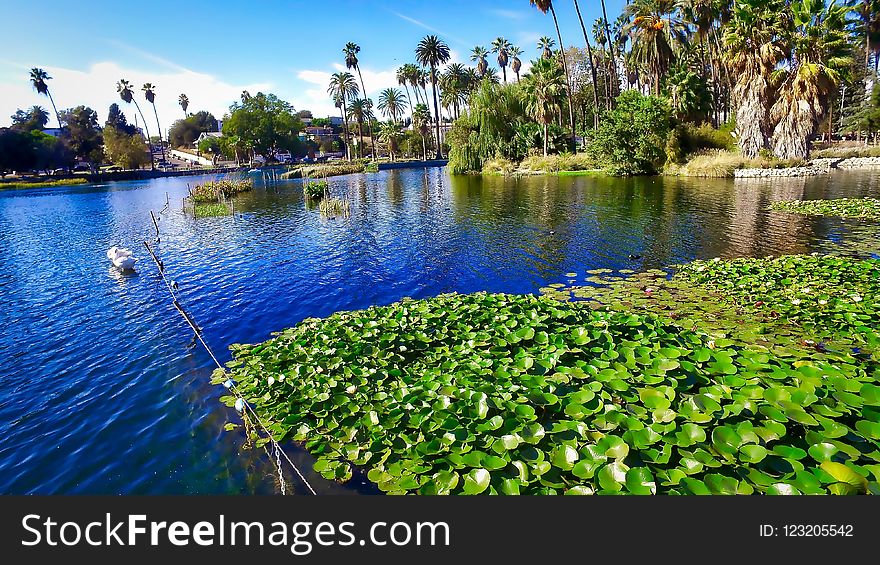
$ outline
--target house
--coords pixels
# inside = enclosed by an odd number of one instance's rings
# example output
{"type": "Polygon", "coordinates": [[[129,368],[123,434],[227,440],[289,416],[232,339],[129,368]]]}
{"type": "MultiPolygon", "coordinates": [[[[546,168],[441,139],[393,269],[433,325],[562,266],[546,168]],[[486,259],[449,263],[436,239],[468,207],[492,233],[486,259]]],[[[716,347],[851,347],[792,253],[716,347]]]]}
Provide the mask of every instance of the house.
{"type": "Polygon", "coordinates": [[[204,139],[211,137],[219,139],[222,135],[222,132],[219,131],[215,132],[202,132],[199,137],[195,141],[193,145],[197,149],[199,145],[204,139]]]}
{"type": "Polygon", "coordinates": [[[44,133],[52,136],[58,138],[61,134],[61,128],[45,128],[41,131],[44,133]]]}
{"type": "Polygon", "coordinates": [[[331,125],[338,127],[339,127],[343,126],[344,122],[341,116],[329,116],[328,119],[331,125]]]}
{"type": "Polygon", "coordinates": [[[318,142],[338,139],[339,135],[335,134],[333,128],[328,126],[307,126],[301,134],[301,138],[318,142]]]}

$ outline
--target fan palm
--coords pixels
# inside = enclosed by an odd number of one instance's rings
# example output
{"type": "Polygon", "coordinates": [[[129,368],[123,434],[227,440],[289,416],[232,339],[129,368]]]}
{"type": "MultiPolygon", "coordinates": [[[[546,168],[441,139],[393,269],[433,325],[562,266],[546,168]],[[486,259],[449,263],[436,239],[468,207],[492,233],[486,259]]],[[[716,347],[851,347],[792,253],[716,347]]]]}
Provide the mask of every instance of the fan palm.
{"type": "Polygon", "coordinates": [[[488,64],[486,57],[489,53],[483,46],[477,46],[472,49],[470,60],[476,62],[476,70],[479,76],[482,77],[488,68],[488,64]]]}
{"type": "Polygon", "coordinates": [[[555,61],[543,58],[535,62],[522,81],[522,87],[526,110],[543,128],[543,150],[544,156],[548,155],[549,126],[561,110],[563,101],[567,96],[567,88],[563,72],[555,61]]]}
{"type": "Polygon", "coordinates": [[[407,107],[407,103],[401,91],[395,88],[386,88],[380,93],[378,106],[377,107],[385,116],[390,117],[391,121],[397,123],[399,117],[407,107]]]}
{"type": "Polygon", "coordinates": [[[361,148],[363,137],[363,124],[366,122],[372,121],[373,118],[371,105],[368,100],[361,98],[352,99],[348,109],[348,117],[355,120],[358,126],[358,142],[357,146],[360,150],[361,148]]]}
{"type": "Polygon", "coordinates": [[[579,7],[577,0],[574,0],[575,9],[583,32],[587,51],[587,54],[593,87],[592,90],[594,106],[594,128],[598,127],[599,111],[598,84],[592,49],[587,32],[579,7]]]}
{"type": "Polygon", "coordinates": [[[409,90],[409,84],[408,79],[406,74],[406,70],[405,66],[402,66],[397,69],[395,76],[399,86],[404,86],[406,94],[407,102],[409,109],[410,107],[411,112],[413,108],[412,101],[409,90]]]}
{"type": "MultiPolygon", "coordinates": [[[[359,65],[358,54],[361,48],[356,44],[349,41],[343,49],[343,52],[345,56],[345,62],[346,66],[349,70],[354,69],[357,71],[364,97],[371,103],[372,103],[367,96],[367,93],[359,65]]],[[[370,136],[372,153],[375,157],[376,152],[375,147],[375,142],[373,138],[372,121],[368,122],[368,129],[370,136]]]]}
{"type": "Polygon", "coordinates": [[[575,122],[572,97],[571,82],[567,60],[558,21],[552,0],[530,0],[530,4],[545,14],[549,12],[552,16],[556,30],[562,59],[562,65],[565,75],[565,79],[569,112],[571,132],[572,140],[576,135],[575,122]]]}
{"type": "Polygon", "coordinates": [[[51,80],[51,78],[45,70],[38,68],[32,68],[29,75],[32,86],[40,95],[46,95],[49,99],[58,123],[59,129],[63,129],[57,109],[55,105],[54,100],[49,89],[46,81],[51,80]]]}
{"type": "Polygon", "coordinates": [[[419,64],[430,69],[429,74],[433,92],[435,122],[436,144],[436,159],[442,158],[441,151],[439,107],[437,88],[437,68],[441,65],[445,64],[450,58],[451,54],[448,45],[442,40],[434,35],[429,35],[422,39],[419,43],[416,49],[416,57],[419,64]]]}
{"type": "Polygon", "coordinates": [[[418,132],[421,138],[423,149],[423,160],[427,160],[427,150],[426,139],[430,133],[430,128],[431,114],[426,104],[418,104],[413,111],[413,129],[418,132]]]}
{"type": "Polygon", "coordinates": [[[506,70],[509,60],[509,50],[511,46],[509,41],[502,37],[499,37],[492,41],[492,52],[497,54],[497,61],[501,69],[502,69],[503,79],[505,83],[507,82],[506,75],[506,70]]]}
{"type": "Polygon", "coordinates": [[[771,74],[785,55],[780,42],[782,25],[778,16],[785,6],[785,0],[741,0],[733,9],[723,40],[725,56],[730,75],[735,80],[731,93],[732,100],[735,108],[736,131],[739,148],[745,157],[754,158],[766,147],[769,134],[769,106],[772,93],[771,74]]]}
{"type": "Polygon", "coordinates": [[[162,156],[164,161],[164,148],[161,127],[155,105],[155,86],[150,83],[145,83],[142,87],[146,100],[153,105],[154,115],[156,119],[160,146],[162,149],[162,156]]]}
{"type": "Polygon", "coordinates": [[[389,157],[391,161],[395,161],[395,151],[397,148],[401,134],[400,125],[393,121],[389,121],[382,124],[380,129],[379,136],[380,140],[387,145],[389,153],[389,157]]]}
{"type": "Polygon", "coordinates": [[[636,63],[647,69],[654,93],[659,96],[661,85],[661,79],[674,61],[677,54],[687,43],[687,27],[677,14],[674,0],[636,0],[625,7],[625,13],[633,17],[624,30],[632,36],[632,56],[636,63]]]}
{"type": "Polygon", "coordinates": [[[809,140],[824,115],[830,95],[835,92],[840,82],[842,71],[848,67],[851,55],[848,44],[847,25],[848,7],[839,5],[833,0],[826,6],[824,0],[792,0],[789,4],[792,28],[789,38],[792,64],[787,68],[778,69],[775,73],[777,80],[781,80],[776,101],[770,110],[770,120],[776,124],[772,134],[772,144],[775,155],[783,159],[806,159],[809,154],[809,140]]]}
{"type": "Polygon", "coordinates": [[[546,36],[542,36],[538,41],[537,48],[542,51],[542,58],[550,59],[553,55],[553,48],[555,45],[555,41],[551,38],[546,36]]]}
{"type": "Polygon", "coordinates": [[[187,111],[189,104],[189,100],[187,94],[180,94],[179,97],[178,102],[184,113],[185,119],[187,116],[187,111]]]}
{"type": "MultiPolygon", "coordinates": [[[[608,40],[612,63],[611,67],[612,71],[611,73],[613,82],[615,85],[611,92],[612,96],[615,96],[619,87],[618,85],[616,55],[615,51],[614,40],[610,30],[607,15],[605,0],[601,0],[601,5],[605,30],[605,34],[608,40]]],[[[656,0],[662,2],[667,0],[656,0]]]]}
{"type": "Polygon", "coordinates": [[[130,82],[124,79],[120,79],[117,84],[117,91],[120,97],[124,102],[129,103],[134,102],[137,111],[140,116],[143,123],[146,136],[147,144],[150,149],[151,165],[151,169],[155,169],[153,158],[152,146],[149,141],[150,137],[148,126],[146,121],[137,101],[134,97],[130,82]]]}
{"type": "Polygon", "coordinates": [[[512,70],[515,74],[517,79],[517,83],[521,82],[520,81],[520,71],[522,66],[522,62],[519,57],[519,56],[523,54],[523,50],[516,46],[509,46],[508,52],[510,59],[510,66],[512,70]]]}
{"type": "Polygon", "coordinates": [[[331,75],[330,82],[328,88],[328,93],[333,97],[337,97],[341,103],[341,110],[343,118],[346,135],[346,158],[351,161],[351,154],[347,137],[349,131],[347,101],[358,96],[359,92],[359,88],[356,80],[352,74],[347,72],[338,72],[331,75]]]}

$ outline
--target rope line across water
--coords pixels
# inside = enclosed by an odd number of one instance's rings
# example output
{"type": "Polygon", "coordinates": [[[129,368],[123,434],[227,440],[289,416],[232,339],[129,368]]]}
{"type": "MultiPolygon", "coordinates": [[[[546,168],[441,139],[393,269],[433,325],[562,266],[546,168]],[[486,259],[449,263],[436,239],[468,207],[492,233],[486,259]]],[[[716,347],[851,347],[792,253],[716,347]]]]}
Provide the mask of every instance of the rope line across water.
{"type": "MultiPolygon", "coordinates": [[[[248,411],[266,435],[273,448],[279,479],[280,486],[282,495],[286,494],[286,485],[283,477],[281,457],[285,459],[313,496],[316,492],[298,468],[292,461],[287,454],[274,439],[266,426],[243,396],[233,381],[229,378],[224,385],[241,401],[243,418],[247,418],[248,411]]],[[[195,335],[202,344],[218,368],[225,373],[224,368],[202,336],[202,330],[191,316],[183,307],[175,290],[175,286],[166,276],[164,263],[158,259],[148,241],[144,240],[145,247],[156,265],[161,276],[168,290],[172,297],[174,306],[194,332],[195,335]]],[[[271,462],[272,457],[266,449],[271,462]]]]}

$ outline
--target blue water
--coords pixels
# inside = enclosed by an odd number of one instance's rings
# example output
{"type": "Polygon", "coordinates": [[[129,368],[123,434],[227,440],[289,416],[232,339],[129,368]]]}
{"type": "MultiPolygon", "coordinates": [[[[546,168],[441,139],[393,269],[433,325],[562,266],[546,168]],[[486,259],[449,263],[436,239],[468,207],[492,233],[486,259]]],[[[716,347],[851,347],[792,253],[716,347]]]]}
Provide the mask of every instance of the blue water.
{"type": "MultiPolygon", "coordinates": [[[[243,447],[243,433],[222,431],[225,424],[240,419],[217,400],[226,390],[209,384],[212,363],[176,311],[141,242],[156,236],[149,213],[171,205],[160,221],[162,241],[154,246],[181,290],[181,297],[223,362],[230,359],[229,344],[258,342],[304,318],[452,291],[536,292],[541,286],[567,280],[566,273],[602,267],[644,269],[699,258],[796,253],[870,247],[864,227],[857,222],[795,216],[765,210],[776,199],[880,195],[875,173],[840,173],[825,177],[742,182],[663,179],[522,178],[449,177],[443,169],[393,171],[331,179],[332,191],[352,201],[351,218],[327,220],[305,205],[299,180],[265,184],[258,178],[257,189],[236,200],[241,217],[191,218],[181,213],[181,199],[196,176],[67,188],[0,191],[0,460],[0,493],[75,494],[274,493],[278,489],[265,452],[243,447]],[[104,252],[112,245],[129,246],[140,259],[136,275],[123,276],[110,266],[104,252]]],[[[319,492],[374,492],[360,478],[345,486],[328,483],[309,471],[308,477],[319,492]]],[[[290,444],[284,447],[300,468],[310,469],[310,457],[290,444]]]]}

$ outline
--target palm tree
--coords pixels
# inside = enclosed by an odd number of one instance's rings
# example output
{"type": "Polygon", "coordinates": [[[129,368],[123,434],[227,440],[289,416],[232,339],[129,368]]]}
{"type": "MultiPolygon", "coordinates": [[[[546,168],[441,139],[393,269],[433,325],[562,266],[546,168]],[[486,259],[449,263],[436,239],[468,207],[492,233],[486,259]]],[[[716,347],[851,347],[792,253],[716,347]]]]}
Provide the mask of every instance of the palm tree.
{"type": "Polygon", "coordinates": [[[553,55],[553,48],[555,45],[555,40],[549,37],[545,36],[538,39],[537,48],[542,51],[542,58],[550,59],[553,55]]]}
{"type": "Polygon", "coordinates": [[[606,37],[608,38],[612,64],[612,79],[615,85],[611,93],[612,97],[616,95],[617,90],[619,87],[619,80],[617,76],[617,68],[616,57],[614,47],[614,42],[609,26],[605,4],[605,0],[601,0],[601,4],[606,37]]]}
{"type": "Polygon", "coordinates": [[[635,61],[647,69],[655,96],[660,94],[661,80],[675,59],[676,55],[687,43],[687,27],[677,14],[674,0],[635,0],[625,7],[625,13],[631,15],[632,19],[625,30],[632,33],[632,55],[635,61]]]}
{"type": "MultiPolygon", "coordinates": [[[[360,51],[361,48],[356,44],[349,41],[343,49],[343,53],[345,54],[345,60],[346,66],[349,70],[356,69],[359,77],[362,90],[365,98],[372,104],[372,101],[367,97],[367,93],[363,79],[357,55],[360,51]]],[[[371,149],[374,156],[376,155],[375,142],[373,138],[372,121],[368,122],[368,127],[371,143],[371,149]]]]}
{"type": "Polygon", "coordinates": [[[187,94],[180,94],[179,97],[178,102],[184,113],[185,119],[187,116],[187,111],[189,104],[189,100],[187,94]]]}
{"type": "Polygon", "coordinates": [[[393,121],[389,121],[382,124],[379,133],[380,140],[387,145],[389,153],[389,157],[391,161],[395,161],[395,150],[399,141],[401,132],[399,124],[393,121]]]}
{"type": "Polygon", "coordinates": [[[120,79],[117,84],[117,91],[122,100],[127,103],[134,103],[143,123],[151,159],[151,170],[155,169],[153,154],[149,131],[146,121],[137,101],[134,97],[130,82],[124,79],[120,79]]]}
{"type": "Polygon", "coordinates": [[[28,115],[30,120],[38,124],[39,124],[40,128],[44,128],[48,123],[49,117],[49,113],[45,109],[40,106],[35,105],[30,108],[28,115]]]}
{"type": "Polygon", "coordinates": [[[158,117],[155,104],[155,86],[150,83],[145,83],[142,87],[146,100],[153,105],[154,115],[156,119],[160,146],[162,149],[162,158],[164,162],[165,156],[164,147],[160,123],[158,117]]]}
{"type": "Polygon", "coordinates": [[[843,71],[850,65],[851,57],[849,50],[847,30],[849,7],[840,6],[833,0],[826,6],[824,1],[810,0],[790,0],[789,5],[792,28],[789,35],[789,46],[791,50],[791,64],[786,68],[779,69],[775,74],[781,78],[777,98],[770,111],[770,119],[776,124],[772,134],[772,144],[775,155],[782,159],[806,159],[809,155],[809,140],[819,123],[823,119],[830,95],[837,90],[843,71]]]}
{"type": "Polygon", "coordinates": [[[45,70],[38,68],[32,68],[30,71],[30,80],[33,87],[39,94],[48,96],[58,123],[59,129],[63,129],[57,109],[46,81],[51,80],[51,78],[45,70]]]}
{"type": "Polygon", "coordinates": [[[470,60],[476,62],[476,71],[481,78],[485,73],[488,67],[488,63],[485,59],[489,52],[482,46],[477,46],[472,49],[470,60]]]}
{"type": "Polygon", "coordinates": [[[396,79],[399,86],[404,86],[406,93],[408,107],[412,110],[413,109],[412,100],[411,100],[405,66],[402,66],[397,69],[396,74],[396,79]]]}
{"type": "Polygon", "coordinates": [[[460,114],[460,107],[466,103],[468,95],[471,89],[471,79],[467,69],[462,63],[452,63],[447,68],[440,78],[441,92],[441,100],[444,106],[453,108],[453,118],[457,119],[460,114]]]}
{"type": "Polygon", "coordinates": [[[390,117],[392,121],[396,123],[399,115],[401,115],[406,108],[407,104],[401,91],[395,88],[385,88],[380,94],[377,108],[386,116],[390,117]]]}
{"type": "Polygon", "coordinates": [[[570,122],[572,140],[574,141],[576,134],[572,95],[571,83],[565,50],[558,24],[558,20],[553,5],[552,0],[530,0],[530,4],[545,14],[549,11],[552,15],[557,34],[557,38],[559,43],[563,69],[565,74],[570,122]]]}
{"type": "Polygon", "coordinates": [[[435,122],[436,144],[436,158],[441,160],[440,117],[437,88],[437,67],[446,63],[451,58],[450,50],[447,44],[435,35],[429,35],[422,39],[419,43],[416,49],[416,57],[419,64],[430,69],[429,74],[433,92],[435,122]]]}
{"type": "Polygon", "coordinates": [[[339,98],[344,124],[344,129],[346,133],[346,154],[347,160],[351,161],[351,154],[348,139],[347,140],[349,130],[348,121],[348,117],[347,100],[355,98],[359,93],[359,88],[356,80],[352,74],[347,72],[338,72],[331,75],[330,82],[328,88],[328,92],[331,96],[339,98]]]}
{"type": "Polygon", "coordinates": [[[421,98],[419,81],[421,76],[421,70],[416,64],[408,63],[404,65],[405,72],[409,86],[412,88],[415,95],[417,104],[421,102],[421,98]]]}
{"type": "Polygon", "coordinates": [[[593,86],[594,116],[594,129],[598,128],[599,120],[599,108],[597,75],[594,62],[592,49],[589,39],[579,7],[577,0],[574,0],[574,4],[576,11],[583,33],[586,45],[587,53],[593,86]]]}
{"type": "Polygon", "coordinates": [[[522,87],[527,112],[542,126],[544,135],[543,152],[544,156],[548,155],[549,126],[553,121],[556,115],[561,111],[563,98],[567,98],[567,88],[563,73],[558,64],[550,59],[543,58],[535,62],[524,78],[522,87]]]}
{"type": "Polygon", "coordinates": [[[783,47],[780,42],[782,24],[778,15],[783,12],[786,0],[742,0],[732,9],[732,16],[726,27],[724,38],[724,51],[729,74],[735,80],[731,93],[736,115],[736,135],[741,153],[748,158],[756,158],[760,150],[766,147],[769,134],[769,106],[772,93],[771,76],[784,55],[783,47]]]}
{"type": "Polygon", "coordinates": [[[413,112],[413,127],[419,134],[421,138],[423,149],[423,160],[427,161],[427,152],[426,139],[430,132],[430,128],[431,114],[426,104],[418,104],[413,112]]]}
{"type": "Polygon", "coordinates": [[[486,72],[482,78],[482,81],[487,81],[492,84],[496,85],[500,84],[501,80],[500,76],[498,74],[497,70],[493,67],[489,67],[486,72]]]}
{"type": "Polygon", "coordinates": [[[497,54],[497,60],[499,65],[502,70],[503,78],[505,83],[507,82],[506,75],[506,70],[509,60],[509,50],[511,46],[509,41],[502,37],[499,37],[492,41],[492,52],[497,54]]]}
{"type": "Polygon", "coordinates": [[[366,122],[372,121],[373,117],[372,113],[371,104],[366,99],[358,98],[351,101],[348,111],[348,117],[355,119],[358,125],[358,149],[361,149],[363,134],[363,124],[366,122]]]}
{"type": "Polygon", "coordinates": [[[510,64],[511,68],[515,74],[517,79],[517,83],[521,82],[520,81],[520,72],[522,63],[519,56],[523,54],[523,50],[516,46],[511,46],[508,51],[509,55],[511,59],[510,64]]]}

